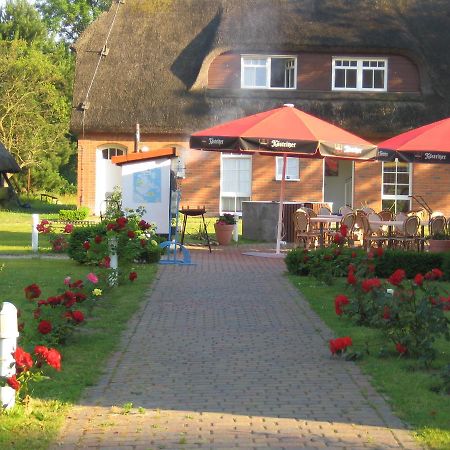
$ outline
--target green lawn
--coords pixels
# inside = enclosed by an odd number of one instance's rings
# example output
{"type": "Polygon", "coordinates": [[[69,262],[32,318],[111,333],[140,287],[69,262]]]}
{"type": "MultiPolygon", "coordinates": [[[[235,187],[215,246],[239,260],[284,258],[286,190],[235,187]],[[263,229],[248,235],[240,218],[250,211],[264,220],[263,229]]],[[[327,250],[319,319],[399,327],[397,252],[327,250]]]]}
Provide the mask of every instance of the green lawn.
{"type": "Polygon", "coordinates": [[[311,306],[334,332],[336,336],[351,336],[354,344],[352,351],[363,352],[363,357],[359,364],[364,372],[372,378],[374,386],[387,397],[397,415],[413,426],[417,437],[430,448],[442,450],[450,448],[450,396],[433,392],[430,388],[439,381],[438,373],[445,365],[450,364],[450,342],[442,339],[435,344],[440,354],[430,370],[425,370],[415,361],[405,358],[399,358],[392,348],[387,349],[387,356],[379,357],[380,350],[384,345],[379,331],[369,328],[356,326],[347,318],[337,316],[334,310],[334,298],[337,294],[345,292],[345,285],[344,280],[338,280],[331,286],[322,284],[311,277],[290,276],[289,278],[304,296],[311,306]]]}
{"type": "MultiPolygon", "coordinates": [[[[84,388],[95,383],[103,371],[104,363],[108,357],[117,347],[121,332],[125,329],[128,320],[136,311],[149,288],[156,272],[156,265],[143,265],[137,267],[138,277],[136,281],[119,287],[99,299],[86,323],[79,328],[66,346],[59,348],[63,356],[62,372],[54,372],[52,379],[36,385],[32,401],[27,411],[20,405],[7,412],[0,413],[0,449],[37,450],[46,449],[55,438],[70,405],[77,402],[84,388]]],[[[33,305],[24,298],[23,287],[36,282],[42,289],[42,298],[56,294],[63,285],[63,279],[69,274],[73,279],[82,278],[90,271],[89,267],[79,265],[70,260],[45,260],[40,258],[26,259],[0,259],[0,301],[10,301],[23,311],[21,320],[25,319],[31,328],[36,324],[28,317],[33,305]]]]}

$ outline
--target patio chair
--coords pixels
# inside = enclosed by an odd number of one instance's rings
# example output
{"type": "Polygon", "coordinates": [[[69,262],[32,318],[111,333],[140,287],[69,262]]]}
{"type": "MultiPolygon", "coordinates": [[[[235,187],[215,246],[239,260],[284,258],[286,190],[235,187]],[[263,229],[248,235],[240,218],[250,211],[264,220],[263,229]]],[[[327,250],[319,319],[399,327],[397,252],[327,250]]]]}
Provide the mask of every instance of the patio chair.
{"type": "Polygon", "coordinates": [[[358,219],[361,225],[362,237],[362,244],[363,248],[367,251],[371,247],[371,243],[375,242],[379,248],[387,241],[388,237],[376,232],[378,231],[373,231],[369,222],[368,216],[363,213],[359,213],[358,219]]]}
{"type": "Polygon", "coordinates": [[[369,207],[363,207],[362,210],[367,214],[375,213],[374,209],[373,209],[369,207]]]}
{"type": "Polygon", "coordinates": [[[339,208],[339,214],[344,215],[353,212],[353,209],[350,207],[346,205],[339,208]]]}
{"type": "MultiPolygon", "coordinates": [[[[349,245],[353,245],[354,241],[354,228],[356,220],[356,214],[353,212],[344,215],[340,222],[340,226],[345,225],[347,228],[347,241],[349,245]]],[[[338,231],[334,230],[329,230],[327,234],[327,238],[328,242],[333,242],[334,237],[338,231]]]]}
{"type": "Polygon", "coordinates": [[[404,221],[401,233],[393,238],[394,242],[401,246],[405,249],[409,249],[415,246],[419,252],[420,246],[419,247],[420,240],[419,231],[420,221],[418,217],[414,215],[410,215],[412,216],[407,216],[406,220],[404,221]]]}
{"type": "Polygon", "coordinates": [[[331,211],[328,207],[324,206],[321,206],[319,210],[319,214],[317,215],[331,215],[331,211]]]}
{"type": "Polygon", "coordinates": [[[312,226],[310,220],[311,215],[309,211],[305,208],[299,208],[294,214],[294,247],[299,247],[301,242],[303,242],[305,248],[309,248],[310,244],[314,242],[319,236],[319,231],[312,226]]]}
{"type": "Polygon", "coordinates": [[[390,210],[383,210],[378,213],[378,214],[382,221],[383,220],[387,220],[385,221],[392,220],[393,220],[394,215],[392,211],[390,210]]]}
{"type": "Polygon", "coordinates": [[[437,215],[439,216],[434,216],[430,218],[429,225],[429,231],[430,235],[433,235],[439,233],[445,233],[447,230],[447,219],[442,215],[437,215]]]}

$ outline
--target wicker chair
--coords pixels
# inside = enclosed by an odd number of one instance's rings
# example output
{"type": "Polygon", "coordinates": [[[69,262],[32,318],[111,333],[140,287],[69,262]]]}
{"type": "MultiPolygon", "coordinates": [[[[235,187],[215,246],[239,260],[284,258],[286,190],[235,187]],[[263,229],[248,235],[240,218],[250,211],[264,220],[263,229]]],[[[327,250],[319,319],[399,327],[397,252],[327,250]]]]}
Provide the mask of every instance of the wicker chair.
{"type": "Polygon", "coordinates": [[[447,230],[447,221],[444,215],[437,215],[439,216],[434,216],[430,218],[429,225],[429,231],[430,235],[433,235],[439,233],[445,233],[447,230]]]}
{"type": "Polygon", "coordinates": [[[394,215],[391,210],[383,210],[378,213],[378,214],[381,219],[381,220],[385,220],[388,221],[393,220],[394,215]]]}
{"type": "Polygon", "coordinates": [[[371,246],[372,243],[377,243],[377,246],[380,247],[388,240],[388,237],[383,235],[379,233],[377,229],[374,231],[370,225],[368,216],[363,213],[358,216],[358,219],[361,225],[362,235],[362,245],[365,250],[368,250],[371,246]]]}
{"type": "Polygon", "coordinates": [[[339,214],[344,215],[353,212],[353,209],[350,207],[346,205],[339,208],[339,214]]]}
{"type": "Polygon", "coordinates": [[[310,244],[315,242],[315,241],[319,236],[319,231],[312,226],[310,220],[311,215],[309,211],[305,208],[299,208],[294,214],[294,246],[298,248],[302,242],[305,248],[309,248],[310,244]]]}
{"type": "Polygon", "coordinates": [[[409,249],[415,246],[419,252],[419,245],[420,241],[419,230],[420,221],[418,217],[414,215],[410,215],[412,216],[407,216],[406,220],[404,221],[401,234],[393,238],[395,243],[401,246],[405,249],[409,249]]]}

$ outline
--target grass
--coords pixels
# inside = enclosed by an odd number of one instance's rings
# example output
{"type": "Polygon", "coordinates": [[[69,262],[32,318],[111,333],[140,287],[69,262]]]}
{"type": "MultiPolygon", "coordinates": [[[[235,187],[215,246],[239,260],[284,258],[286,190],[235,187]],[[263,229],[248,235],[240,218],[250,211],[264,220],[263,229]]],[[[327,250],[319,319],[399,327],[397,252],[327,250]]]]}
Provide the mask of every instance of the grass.
{"type": "MultiPolygon", "coordinates": [[[[53,372],[52,379],[37,384],[33,394],[33,399],[28,410],[20,405],[7,412],[0,413],[0,449],[29,450],[45,450],[56,437],[69,406],[77,402],[86,386],[93,385],[102,373],[107,358],[117,347],[121,333],[125,329],[128,319],[133,315],[144,298],[156,271],[156,265],[138,266],[138,277],[136,282],[119,287],[100,299],[92,311],[91,318],[78,330],[65,347],[60,348],[63,357],[62,372],[53,372]]],[[[24,299],[23,287],[35,282],[39,284],[42,290],[42,298],[56,294],[61,287],[64,277],[70,275],[74,278],[84,278],[89,269],[70,260],[58,261],[35,259],[2,260],[0,256],[0,266],[4,266],[0,273],[0,300],[10,301],[22,310],[22,317],[33,323],[28,317],[33,305],[24,299]]]]}
{"type": "Polygon", "coordinates": [[[388,355],[384,357],[379,357],[379,351],[385,344],[379,331],[365,327],[356,326],[347,318],[339,317],[335,314],[333,301],[336,294],[345,292],[345,284],[343,280],[338,280],[331,286],[322,284],[313,278],[289,275],[290,279],[305,297],[313,309],[338,336],[351,336],[354,344],[351,350],[364,353],[363,359],[358,362],[364,372],[370,376],[376,389],[386,396],[396,414],[408,423],[412,425],[417,438],[431,448],[442,450],[450,448],[450,399],[448,395],[435,393],[430,388],[439,381],[437,374],[445,365],[450,363],[450,343],[442,338],[435,343],[439,354],[431,369],[426,370],[415,361],[405,358],[399,358],[393,349],[388,349],[388,355]]]}

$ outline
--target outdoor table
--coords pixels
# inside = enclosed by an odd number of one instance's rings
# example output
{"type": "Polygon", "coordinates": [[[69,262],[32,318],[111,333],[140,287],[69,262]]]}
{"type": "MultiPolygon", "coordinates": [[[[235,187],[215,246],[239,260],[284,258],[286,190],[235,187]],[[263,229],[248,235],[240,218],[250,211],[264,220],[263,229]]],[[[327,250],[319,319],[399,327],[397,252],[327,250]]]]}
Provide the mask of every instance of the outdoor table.
{"type": "Polygon", "coordinates": [[[324,246],[324,224],[327,223],[339,223],[342,219],[343,216],[337,215],[319,215],[316,217],[311,217],[310,220],[311,223],[318,223],[319,225],[319,230],[320,234],[319,239],[319,246],[322,247],[324,246]]]}
{"type": "MultiPolygon", "coordinates": [[[[391,247],[392,238],[393,236],[392,232],[392,228],[395,226],[402,226],[405,222],[401,220],[370,220],[369,222],[371,225],[386,226],[388,227],[387,239],[388,243],[388,247],[391,247]]],[[[420,220],[421,236],[422,240],[421,245],[421,250],[423,250],[424,227],[428,225],[428,221],[420,220]]]]}

